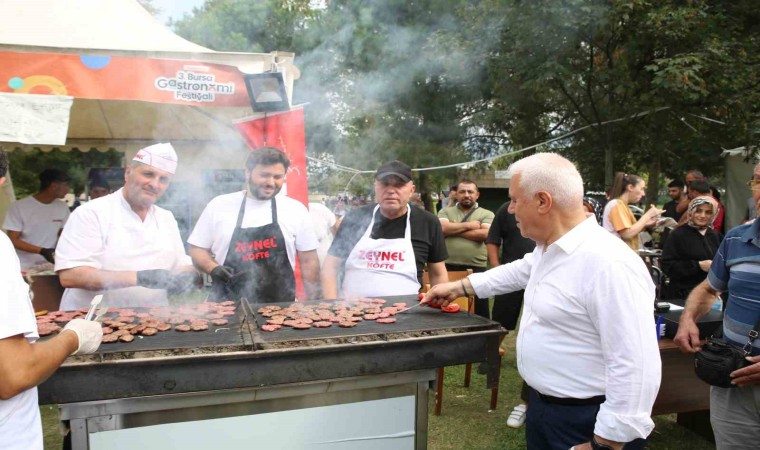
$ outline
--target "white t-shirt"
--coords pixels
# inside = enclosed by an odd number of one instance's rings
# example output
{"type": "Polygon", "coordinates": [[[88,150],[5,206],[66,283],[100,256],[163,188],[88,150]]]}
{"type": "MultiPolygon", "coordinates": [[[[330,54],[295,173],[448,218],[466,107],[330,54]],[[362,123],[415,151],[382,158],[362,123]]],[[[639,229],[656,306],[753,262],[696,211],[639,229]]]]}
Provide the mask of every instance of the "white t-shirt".
{"type": "MultiPolygon", "coordinates": [[[[194,246],[211,250],[217,263],[223,264],[227,254],[245,191],[241,191],[218,196],[211,200],[202,213],[188,239],[188,243],[194,246]]],[[[286,248],[290,264],[295,269],[296,251],[308,251],[315,250],[319,243],[315,235],[308,210],[302,203],[280,193],[276,198],[278,222],[286,242],[286,248]]],[[[270,200],[257,200],[247,196],[245,211],[241,226],[245,228],[262,226],[272,223],[271,206],[270,200]]]]}
{"type": "MultiPolygon", "coordinates": [[[[75,210],[63,231],[56,252],[55,271],[84,266],[113,271],[134,271],[154,269],[174,270],[192,263],[186,254],[175,218],[170,211],[153,205],[144,221],[132,210],[120,189],[114,193],[88,202],[75,210]]],[[[93,291],[75,288],[66,288],[61,303],[61,310],[71,310],[87,307],[95,294],[105,294],[103,302],[110,307],[162,306],[168,304],[165,290],[139,287],[130,287],[101,291],[93,291]]]]}
{"type": "MultiPolygon", "coordinates": [[[[0,340],[23,334],[31,344],[39,337],[32,305],[29,295],[29,288],[22,278],[20,266],[12,244],[4,233],[0,233],[0,304],[0,340]]],[[[33,387],[7,400],[0,400],[0,448],[7,450],[43,449],[42,430],[38,405],[37,388],[33,387]]]]}
{"type": "Polygon", "coordinates": [[[334,237],[332,232],[332,228],[335,224],[337,220],[335,215],[331,210],[321,203],[309,203],[309,209],[315,234],[319,244],[317,251],[320,263],[324,261],[334,237]]]}
{"type": "MultiPolygon", "coordinates": [[[[21,239],[31,244],[46,248],[55,248],[59,233],[69,217],[69,210],[67,205],[62,201],[56,199],[49,204],[42,203],[30,196],[10,204],[3,226],[5,230],[21,232],[21,239]]],[[[47,262],[42,255],[16,250],[23,271],[39,263],[47,262]]]]}

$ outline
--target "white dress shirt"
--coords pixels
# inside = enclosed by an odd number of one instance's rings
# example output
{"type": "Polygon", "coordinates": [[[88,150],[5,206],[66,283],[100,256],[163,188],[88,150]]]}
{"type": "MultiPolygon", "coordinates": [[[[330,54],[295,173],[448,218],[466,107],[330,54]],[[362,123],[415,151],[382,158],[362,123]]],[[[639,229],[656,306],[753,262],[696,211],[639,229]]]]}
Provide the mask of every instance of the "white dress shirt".
{"type": "Polygon", "coordinates": [[[517,341],[518,370],[526,383],[542,394],[565,398],[587,398],[600,395],[607,395],[596,418],[595,434],[614,441],[625,442],[648,436],[654,425],[649,415],[660,385],[661,364],[653,317],[654,285],[642,260],[619,239],[599,226],[592,215],[549,246],[537,245],[534,251],[522,259],[469,277],[476,294],[481,298],[525,289],[524,306],[517,341]]]}

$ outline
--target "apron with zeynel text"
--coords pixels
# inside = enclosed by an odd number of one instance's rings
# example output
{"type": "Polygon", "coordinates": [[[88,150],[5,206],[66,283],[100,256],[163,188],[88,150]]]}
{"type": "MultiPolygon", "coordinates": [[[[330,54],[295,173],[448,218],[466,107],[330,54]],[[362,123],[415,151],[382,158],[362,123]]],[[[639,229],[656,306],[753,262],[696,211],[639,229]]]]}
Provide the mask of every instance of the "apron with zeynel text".
{"type": "Polygon", "coordinates": [[[417,277],[417,271],[411,236],[410,216],[412,207],[407,204],[406,227],[403,238],[389,239],[371,239],[371,233],[379,204],[373,210],[371,222],[363,235],[354,247],[346,260],[343,287],[343,296],[348,297],[377,297],[399,295],[416,295],[420,287],[417,277]]]}
{"type": "Polygon", "coordinates": [[[233,301],[245,296],[251,302],[264,303],[293,302],[295,298],[295,279],[293,270],[288,258],[284,236],[278,222],[276,201],[272,197],[271,202],[272,223],[258,227],[242,228],[242,222],[245,212],[246,196],[244,196],[224,264],[234,269],[235,277],[225,286],[226,296],[233,301]]]}

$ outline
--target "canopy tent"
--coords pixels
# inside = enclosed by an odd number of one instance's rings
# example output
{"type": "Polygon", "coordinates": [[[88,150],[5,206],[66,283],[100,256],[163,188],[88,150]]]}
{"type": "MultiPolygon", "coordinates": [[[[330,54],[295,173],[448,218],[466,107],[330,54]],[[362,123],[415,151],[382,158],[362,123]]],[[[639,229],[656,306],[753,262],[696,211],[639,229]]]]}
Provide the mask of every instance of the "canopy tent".
{"type": "MultiPolygon", "coordinates": [[[[145,144],[170,140],[180,154],[181,163],[177,173],[178,181],[197,174],[197,167],[240,168],[246,153],[246,144],[231,124],[235,120],[252,114],[243,78],[244,74],[262,73],[274,69],[282,73],[288,98],[292,97],[293,81],[301,75],[293,63],[294,54],[281,52],[259,54],[216,52],[183,39],[161,24],[134,0],[0,0],[0,97],[10,94],[41,94],[73,97],[65,145],[42,145],[38,142],[0,141],[7,150],[33,148],[89,151],[114,149],[126,152],[127,159],[145,144]],[[195,164],[182,164],[198,156],[213,153],[214,157],[195,164]]],[[[0,198],[0,216],[4,209],[0,198]]]]}

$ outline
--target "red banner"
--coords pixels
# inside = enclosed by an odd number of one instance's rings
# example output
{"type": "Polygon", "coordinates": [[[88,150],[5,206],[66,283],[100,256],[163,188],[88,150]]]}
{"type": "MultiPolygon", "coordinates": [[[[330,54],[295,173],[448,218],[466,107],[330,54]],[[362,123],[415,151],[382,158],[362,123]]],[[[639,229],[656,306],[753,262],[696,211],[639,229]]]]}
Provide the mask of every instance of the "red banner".
{"type": "MultiPolygon", "coordinates": [[[[236,123],[235,125],[251,149],[263,146],[268,146],[278,148],[286,154],[290,161],[290,165],[287,172],[286,187],[288,196],[300,201],[308,208],[308,189],[306,165],[304,116],[304,109],[300,108],[285,112],[268,114],[262,117],[236,123]]],[[[296,268],[295,272],[296,284],[296,295],[298,299],[306,299],[299,263],[296,258],[296,268]]]]}
{"type": "Polygon", "coordinates": [[[278,148],[286,154],[291,162],[287,175],[287,195],[300,201],[308,207],[308,188],[306,168],[304,110],[300,108],[285,112],[268,114],[262,117],[234,124],[248,145],[252,149],[263,146],[268,146],[278,148]]]}

